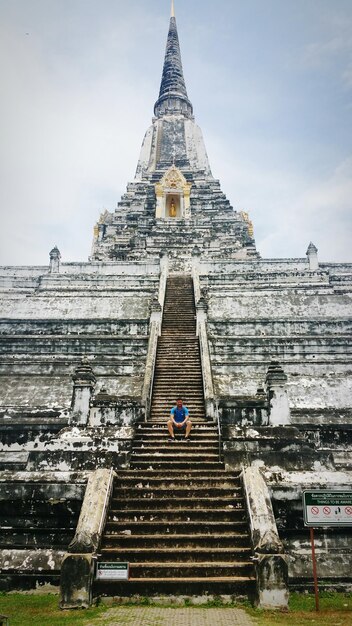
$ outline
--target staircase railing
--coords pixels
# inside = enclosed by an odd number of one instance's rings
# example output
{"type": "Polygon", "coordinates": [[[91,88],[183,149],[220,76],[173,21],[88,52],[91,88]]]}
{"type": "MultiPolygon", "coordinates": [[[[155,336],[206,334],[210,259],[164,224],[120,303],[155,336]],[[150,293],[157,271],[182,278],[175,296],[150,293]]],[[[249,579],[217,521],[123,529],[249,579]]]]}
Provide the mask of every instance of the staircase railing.
{"type": "Polygon", "coordinates": [[[160,262],[160,274],[158,299],[152,303],[151,309],[148,346],[144,381],[142,393],[142,403],[144,408],[145,418],[146,422],[150,415],[153,388],[156,360],[158,341],[161,332],[161,328],[165,298],[168,273],[168,256],[163,256],[160,262]]]}
{"type": "Polygon", "coordinates": [[[197,334],[199,341],[201,364],[206,415],[211,417],[216,421],[215,406],[215,399],[212,376],[207,330],[207,306],[201,295],[198,266],[193,265],[192,272],[193,285],[195,302],[196,306],[197,334]]]}
{"type": "Polygon", "coordinates": [[[214,406],[215,410],[215,415],[217,423],[218,433],[218,450],[219,462],[221,462],[222,458],[222,434],[221,427],[220,416],[217,403],[216,402],[214,406]]]}

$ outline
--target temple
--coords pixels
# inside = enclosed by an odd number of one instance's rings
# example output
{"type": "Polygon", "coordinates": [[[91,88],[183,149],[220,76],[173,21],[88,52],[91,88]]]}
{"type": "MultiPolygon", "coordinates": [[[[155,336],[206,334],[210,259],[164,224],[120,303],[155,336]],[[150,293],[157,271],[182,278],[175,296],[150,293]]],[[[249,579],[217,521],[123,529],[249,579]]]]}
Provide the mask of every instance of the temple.
{"type": "MultiPolygon", "coordinates": [[[[234,209],[212,174],[202,134],[195,119],[184,76],[173,1],[160,88],[151,125],[144,137],[135,175],[114,211],[102,213],[95,226],[90,259],[77,264],[62,259],[57,245],[50,250],[48,266],[0,267],[0,527],[0,590],[27,589],[49,584],[59,589],[62,608],[88,607],[96,597],[167,596],[222,597],[224,601],[246,596],[261,607],[286,607],[290,590],[311,590],[312,579],[309,529],[303,524],[302,491],[339,490],[352,496],[351,445],[352,440],[351,347],[352,264],[322,262],[308,233],[302,233],[302,257],[262,259],[256,248],[253,225],[247,212],[234,209]],[[189,443],[178,432],[174,443],[168,442],[166,422],[177,397],[181,395],[190,412],[193,426],[189,443]],[[129,565],[129,579],[123,579],[123,563],[129,565]]],[[[319,575],[325,588],[350,588],[352,566],[351,529],[346,506],[346,522],[337,526],[332,519],[316,531],[319,575]]]]}

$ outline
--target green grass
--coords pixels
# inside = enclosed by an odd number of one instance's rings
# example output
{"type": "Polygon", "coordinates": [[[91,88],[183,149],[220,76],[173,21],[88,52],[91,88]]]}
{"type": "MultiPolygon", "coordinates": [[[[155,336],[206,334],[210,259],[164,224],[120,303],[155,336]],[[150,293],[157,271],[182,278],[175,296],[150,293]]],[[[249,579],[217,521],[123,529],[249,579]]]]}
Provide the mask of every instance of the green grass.
{"type": "MultiPolygon", "coordinates": [[[[104,618],[105,613],[109,623],[113,617],[115,623],[129,625],[133,624],[133,611],[135,607],[152,607],[153,603],[149,598],[141,599],[140,605],[115,607],[101,605],[87,610],[67,611],[61,611],[58,607],[59,596],[55,595],[36,595],[13,593],[0,595],[0,614],[8,615],[10,619],[10,626],[93,626],[107,624],[104,618]],[[118,614],[123,611],[124,616],[118,614]]],[[[316,613],[314,596],[303,594],[291,594],[289,611],[266,611],[250,608],[247,603],[235,605],[247,611],[257,626],[309,626],[313,625],[322,626],[352,626],[352,594],[324,593],[320,594],[321,611],[316,613]]],[[[205,611],[211,608],[226,610],[226,606],[222,607],[220,602],[212,601],[202,607],[198,606],[193,608],[201,608],[205,611]]],[[[184,606],[189,606],[187,601],[184,606]]]]}
{"type": "Polygon", "coordinates": [[[92,619],[101,616],[107,608],[101,606],[91,608],[87,610],[63,611],[58,608],[59,596],[55,595],[31,595],[15,593],[11,594],[0,594],[0,613],[9,617],[9,622],[10,626],[66,626],[86,625],[90,623],[92,619]]]}
{"type": "Polygon", "coordinates": [[[290,595],[289,611],[264,611],[257,609],[246,609],[258,626],[295,626],[310,626],[315,623],[318,626],[352,626],[352,594],[343,594],[332,592],[321,592],[319,596],[320,600],[320,610],[318,614],[315,609],[315,595],[301,594],[294,593],[290,595]]]}

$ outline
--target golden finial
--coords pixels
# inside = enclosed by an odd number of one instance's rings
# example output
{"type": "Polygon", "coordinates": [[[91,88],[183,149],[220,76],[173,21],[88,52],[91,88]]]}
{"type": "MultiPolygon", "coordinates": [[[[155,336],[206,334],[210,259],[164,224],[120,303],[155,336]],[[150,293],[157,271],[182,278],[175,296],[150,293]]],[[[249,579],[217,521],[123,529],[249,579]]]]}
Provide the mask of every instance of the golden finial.
{"type": "Polygon", "coordinates": [[[171,17],[175,17],[175,11],[174,4],[174,0],[171,0],[171,17]]]}

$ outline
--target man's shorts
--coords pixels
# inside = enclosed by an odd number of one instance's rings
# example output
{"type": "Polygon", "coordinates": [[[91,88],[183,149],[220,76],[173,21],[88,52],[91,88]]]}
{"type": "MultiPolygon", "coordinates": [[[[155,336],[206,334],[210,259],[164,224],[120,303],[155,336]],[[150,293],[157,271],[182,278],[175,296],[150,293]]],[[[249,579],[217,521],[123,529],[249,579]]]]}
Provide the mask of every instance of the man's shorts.
{"type": "Polygon", "coordinates": [[[180,427],[175,425],[174,423],[173,426],[174,431],[181,431],[186,429],[186,423],[184,424],[180,427]]]}

